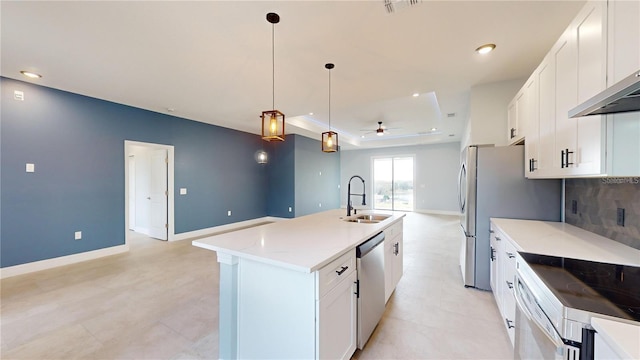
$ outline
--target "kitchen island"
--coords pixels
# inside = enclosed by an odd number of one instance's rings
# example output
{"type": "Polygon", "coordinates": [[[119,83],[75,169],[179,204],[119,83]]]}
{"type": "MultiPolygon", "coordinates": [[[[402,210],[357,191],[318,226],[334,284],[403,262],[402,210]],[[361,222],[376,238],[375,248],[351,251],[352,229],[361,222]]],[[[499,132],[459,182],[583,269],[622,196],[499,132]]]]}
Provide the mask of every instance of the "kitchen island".
{"type": "Polygon", "coordinates": [[[217,252],[217,258],[220,265],[220,316],[219,320],[220,358],[349,358],[355,349],[356,333],[356,308],[357,276],[355,250],[357,246],[382,231],[391,239],[401,232],[403,213],[385,212],[389,217],[378,222],[362,223],[345,221],[345,210],[338,209],[195,240],[193,245],[217,252]]]}

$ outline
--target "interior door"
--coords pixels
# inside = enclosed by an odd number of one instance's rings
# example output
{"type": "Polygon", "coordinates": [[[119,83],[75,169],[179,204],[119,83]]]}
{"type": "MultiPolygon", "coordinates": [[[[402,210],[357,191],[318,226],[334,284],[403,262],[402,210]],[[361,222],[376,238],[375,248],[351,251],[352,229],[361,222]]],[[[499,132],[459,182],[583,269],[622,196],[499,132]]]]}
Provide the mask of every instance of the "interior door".
{"type": "Polygon", "coordinates": [[[151,157],[151,178],[150,195],[148,199],[150,202],[150,223],[149,236],[161,240],[167,240],[168,227],[167,218],[167,206],[168,198],[167,177],[168,171],[167,150],[164,149],[160,150],[153,150],[151,157]]]}

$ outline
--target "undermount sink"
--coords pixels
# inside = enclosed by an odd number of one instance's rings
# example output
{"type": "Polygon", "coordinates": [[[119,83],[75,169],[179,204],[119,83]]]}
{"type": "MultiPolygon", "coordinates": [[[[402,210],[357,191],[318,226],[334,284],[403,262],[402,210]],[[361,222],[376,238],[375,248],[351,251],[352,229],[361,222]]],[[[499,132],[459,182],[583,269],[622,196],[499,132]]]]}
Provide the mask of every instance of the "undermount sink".
{"type": "Polygon", "coordinates": [[[360,215],[355,215],[348,218],[344,219],[344,221],[358,223],[378,223],[390,217],[392,215],[378,214],[364,214],[360,215]]]}

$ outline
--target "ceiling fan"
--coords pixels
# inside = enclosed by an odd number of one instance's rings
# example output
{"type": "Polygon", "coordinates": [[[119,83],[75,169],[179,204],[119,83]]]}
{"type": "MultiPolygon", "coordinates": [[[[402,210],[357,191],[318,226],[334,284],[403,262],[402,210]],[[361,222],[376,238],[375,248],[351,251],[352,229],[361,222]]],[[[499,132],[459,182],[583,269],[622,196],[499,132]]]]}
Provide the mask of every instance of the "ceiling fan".
{"type": "Polygon", "coordinates": [[[378,136],[382,136],[389,133],[389,131],[387,130],[394,129],[398,129],[396,128],[387,128],[386,126],[382,125],[382,121],[378,121],[378,128],[374,130],[360,130],[363,131],[367,131],[366,133],[361,136],[364,137],[369,134],[371,133],[375,133],[378,136]]]}

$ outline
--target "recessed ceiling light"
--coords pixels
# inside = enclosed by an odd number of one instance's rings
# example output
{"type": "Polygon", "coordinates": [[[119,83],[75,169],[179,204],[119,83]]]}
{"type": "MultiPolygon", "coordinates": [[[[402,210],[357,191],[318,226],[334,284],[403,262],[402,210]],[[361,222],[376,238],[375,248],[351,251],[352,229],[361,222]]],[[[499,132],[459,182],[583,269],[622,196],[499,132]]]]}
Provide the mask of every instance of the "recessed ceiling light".
{"type": "Polygon", "coordinates": [[[434,132],[438,129],[434,127],[433,128],[432,127],[430,131],[434,132]]]}
{"type": "Polygon", "coordinates": [[[421,94],[417,93],[413,93],[412,95],[413,97],[417,97],[421,94]]]}
{"type": "Polygon", "coordinates": [[[176,109],[171,107],[169,107],[165,110],[167,110],[167,112],[171,113],[175,112],[176,109]]]}
{"type": "Polygon", "coordinates": [[[20,71],[20,73],[27,77],[35,79],[38,78],[42,78],[42,75],[35,73],[27,71],[20,71]]]}
{"type": "Polygon", "coordinates": [[[315,114],[313,112],[309,112],[310,117],[311,116],[315,114]]]}
{"type": "Polygon", "coordinates": [[[494,50],[496,46],[495,44],[486,44],[476,48],[478,49],[474,50],[480,54],[486,54],[494,50]]]}

